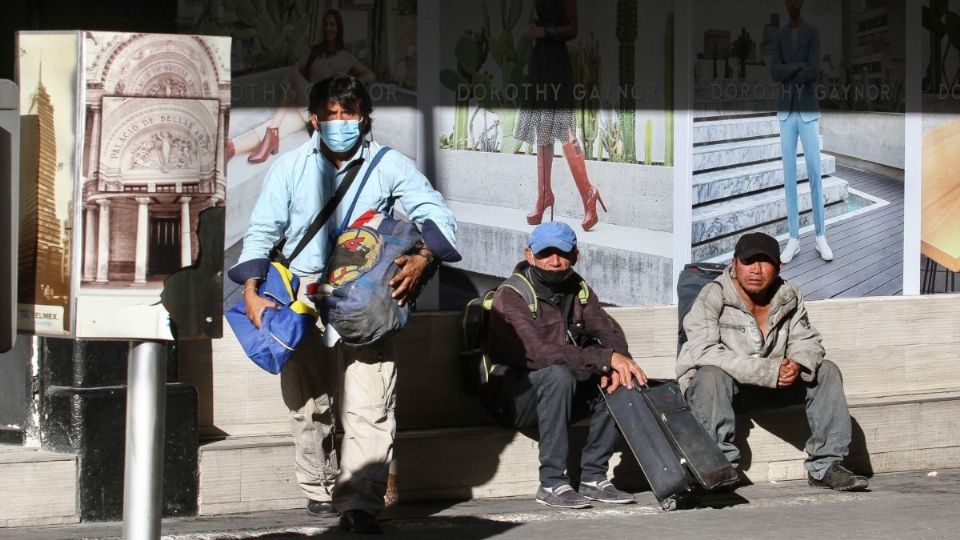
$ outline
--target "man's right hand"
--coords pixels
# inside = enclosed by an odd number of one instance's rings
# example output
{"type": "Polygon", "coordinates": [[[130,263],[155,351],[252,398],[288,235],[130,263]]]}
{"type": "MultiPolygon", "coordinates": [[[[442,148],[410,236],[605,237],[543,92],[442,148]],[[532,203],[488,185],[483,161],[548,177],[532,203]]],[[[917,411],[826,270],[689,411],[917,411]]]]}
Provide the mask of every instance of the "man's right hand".
{"type": "Polygon", "coordinates": [[[796,380],[800,371],[799,365],[795,362],[788,358],[785,358],[780,365],[777,385],[779,388],[790,387],[796,380]]]}
{"type": "Polygon", "coordinates": [[[246,315],[256,328],[260,329],[262,322],[262,314],[265,309],[276,309],[276,303],[257,294],[257,279],[250,279],[245,285],[243,293],[246,310],[246,315]]]}
{"type": "Polygon", "coordinates": [[[633,385],[633,379],[635,379],[639,385],[645,386],[647,383],[647,378],[644,372],[637,363],[630,358],[620,353],[614,352],[611,359],[611,366],[612,372],[609,377],[605,376],[601,377],[600,386],[610,394],[616,391],[621,385],[632,389],[633,385]]]}

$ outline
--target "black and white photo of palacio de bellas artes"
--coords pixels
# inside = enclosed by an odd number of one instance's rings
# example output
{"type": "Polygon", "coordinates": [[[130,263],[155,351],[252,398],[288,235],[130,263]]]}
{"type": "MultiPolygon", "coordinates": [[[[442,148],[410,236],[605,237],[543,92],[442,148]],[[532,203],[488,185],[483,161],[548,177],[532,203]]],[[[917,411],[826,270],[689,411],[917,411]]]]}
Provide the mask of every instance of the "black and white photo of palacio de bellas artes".
{"type": "Polygon", "coordinates": [[[230,78],[226,59],[200,37],[87,32],[85,38],[85,122],[83,164],[83,249],[82,280],[85,287],[136,285],[157,282],[178,269],[192,264],[198,253],[196,227],[201,210],[224,203],[225,187],[223,150],[229,107],[230,78]]]}

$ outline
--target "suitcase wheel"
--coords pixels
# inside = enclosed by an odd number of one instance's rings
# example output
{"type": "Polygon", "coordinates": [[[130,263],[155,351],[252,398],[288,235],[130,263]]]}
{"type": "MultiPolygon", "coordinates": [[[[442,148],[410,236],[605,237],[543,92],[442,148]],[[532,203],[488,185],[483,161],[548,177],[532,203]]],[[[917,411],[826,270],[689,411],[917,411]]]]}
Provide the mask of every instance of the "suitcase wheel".
{"type": "Polygon", "coordinates": [[[660,505],[663,511],[675,511],[678,507],[678,502],[676,497],[669,497],[660,501],[660,505]]]}

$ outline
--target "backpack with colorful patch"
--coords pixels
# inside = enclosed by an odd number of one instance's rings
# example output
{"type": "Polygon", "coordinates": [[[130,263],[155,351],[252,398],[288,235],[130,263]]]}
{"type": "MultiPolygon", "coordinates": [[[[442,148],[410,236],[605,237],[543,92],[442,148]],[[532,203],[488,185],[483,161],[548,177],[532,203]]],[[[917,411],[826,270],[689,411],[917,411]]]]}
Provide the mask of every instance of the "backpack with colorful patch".
{"type": "MultiPolygon", "coordinates": [[[[465,392],[471,395],[479,395],[492,376],[502,374],[503,366],[492,363],[485,350],[484,343],[487,338],[490,315],[495,295],[503,288],[509,288],[517,292],[528,306],[533,318],[537,317],[538,301],[532,285],[521,273],[514,273],[499,285],[481,296],[470,300],[463,309],[461,319],[462,341],[459,355],[465,392]]],[[[585,281],[581,281],[578,299],[581,304],[586,304],[590,293],[589,287],[585,281]]]]}

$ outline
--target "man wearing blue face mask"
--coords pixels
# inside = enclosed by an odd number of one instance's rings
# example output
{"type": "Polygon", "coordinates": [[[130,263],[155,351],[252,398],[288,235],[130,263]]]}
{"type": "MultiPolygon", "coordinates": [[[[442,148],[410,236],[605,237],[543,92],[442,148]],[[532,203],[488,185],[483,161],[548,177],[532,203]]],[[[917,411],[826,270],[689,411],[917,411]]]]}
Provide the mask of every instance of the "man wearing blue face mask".
{"type": "MultiPolygon", "coordinates": [[[[372,101],[361,83],[351,76],[322,80],[311,89],[309,111],[314,134],[307,143],[279,157],[268,172],[246,233],[239,261],[228,273],[232,280],[243,284],[248,317],[259,328],[263,310],[275,307],[270,301],[255,294],[257,285],[267,272],[270,250],[280,238],[286,238],[283,251],[288,257],[351,168],[358,167],[356,178],[327,224],[290,264],[290,269],[302,278],[298,299],[310,302],[304,288],[322,274],[330,252],[332,228],[343,221],[351,200],[358,198],[349,223],[368,210],[389,213],[394,201],[399,201],[408,218],[421,225],[424,245],[417,253],[394,260],[400,269],[390,283],[394,290],[392,295],[401,305],[415,300],[422,278],[440,262],[460,260],[455,247],[456,220],[442,198],[410,160],[396,151],[387,151],[371,173],[362,191],[357,194],[361,181],[381,147],[367,137],[371,132],[372,101]]],[[[383,508],[395,432],[396,370],[390,338],[365,347],[323,346],[319,332],[305,338],[281,373],[281,390],[287,407],[296,451],[296,477],[306,496],[308,513],[321,516],[340,514],[340,528],[354,532],[380,532],[375,517],[383,508]],[[339,456],[334,446],[336,417],[344,431],[339,456]]]]}

